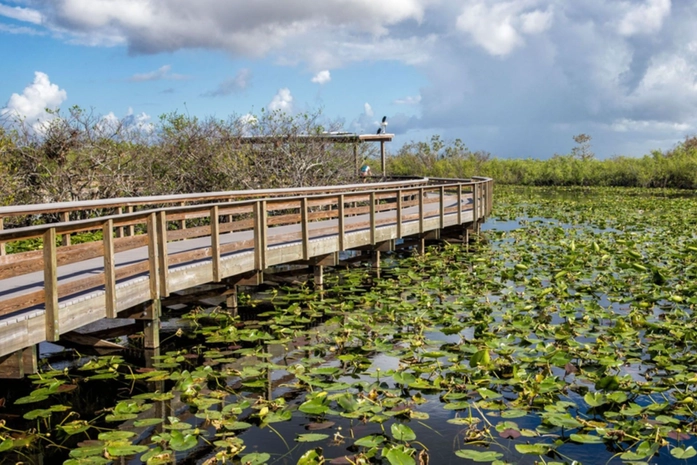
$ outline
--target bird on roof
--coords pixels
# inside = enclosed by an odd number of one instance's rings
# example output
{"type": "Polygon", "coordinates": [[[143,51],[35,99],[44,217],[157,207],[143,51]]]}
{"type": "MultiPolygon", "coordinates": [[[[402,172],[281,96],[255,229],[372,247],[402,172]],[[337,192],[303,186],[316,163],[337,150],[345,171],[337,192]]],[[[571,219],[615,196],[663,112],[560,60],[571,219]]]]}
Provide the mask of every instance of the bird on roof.
{"type": "Polygon", "coordinates": [[[382,119],[382,124],[387,124],[387,116],[384,116],[382,119]]]}
{"type": "MultiPolygon", "coordinates": [[[[387,116],[385,116],[382,118],[381,125],[381,131],[382,133],[386,133],[387,132],[386,129],[388,124],[387,121],[387,116]]],[[[378,135],[380,133],[379,131],[378,135]]]]}
{"type": "Polygon", "coordinates": [[[382,128],[378,128],[376,135],[377,133],[378,135],[381,134],[382,130],[382,128]]]}

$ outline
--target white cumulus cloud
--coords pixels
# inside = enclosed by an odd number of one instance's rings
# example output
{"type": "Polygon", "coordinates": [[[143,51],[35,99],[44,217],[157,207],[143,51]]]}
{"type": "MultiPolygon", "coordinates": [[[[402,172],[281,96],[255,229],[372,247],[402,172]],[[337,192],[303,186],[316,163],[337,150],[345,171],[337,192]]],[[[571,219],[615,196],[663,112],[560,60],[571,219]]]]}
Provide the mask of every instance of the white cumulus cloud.
{"type": "Polygon", "coordinates": [[[42,123],[51,119],[51,115],[46,112],[46,109],[56,110],[67,98],[67,92],[55,84],[50,82],[48,75],[42,72],[36,71],[34,81],[23,90],[22,94],[14,93],[9,99],[5,107],[0,110],[0,115],[24,120],[26,124],[36,127],[42,123]]]}
{"type": "Polygon", "coordinates": [[[637,6],[628,4],[628,10],[619,23],[619,32],[623,35],[628,36],[640,34],[649,34],[654,33],[660,30],[663,24],[664,19],[670,14],[671,8],[671,0],[648,0],[642,4],[637,6]]]}
{"type": "Polygon", "coordinates": [[[329,70],[325,70],[318,72],[311,80],[311,82],[316,83],[322,85],[331,81],[331,77],[330,72],[329,70]]]}
{"type": "Polygon", "coordinates": [[[292,113],[293,96],[288,88],[281,88],[277,93],[269,104],[268,109],[272,111],[281,111],[287,113],[292,113]]]}
{"type": "Polygon", "coordinates": [[[507,55],[517,48],[524,44],[523,34],[538,34],[548,29],[552,22],[552,8],[544,10],[530,8],[531,1],[517,1],[493,3],[485,0],[477,0],[466,4],[457,19],[456,24],[459,30],[471,36],[474,42],[485,49],[490,55],[503,56],[507,55]]]}

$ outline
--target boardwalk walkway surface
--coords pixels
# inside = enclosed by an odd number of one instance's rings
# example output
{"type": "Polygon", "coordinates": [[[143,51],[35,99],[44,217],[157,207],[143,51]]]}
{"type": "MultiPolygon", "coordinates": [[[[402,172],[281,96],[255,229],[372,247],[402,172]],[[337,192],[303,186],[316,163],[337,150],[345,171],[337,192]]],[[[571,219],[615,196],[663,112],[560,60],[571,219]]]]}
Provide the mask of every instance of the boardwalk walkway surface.
{"type": "Polygon", "coordinates": [[[386,183],[275,191],[253,191],[130,199],[0,208],[0,217],[61,213],[62,222],[22,228],[0,230],[1,252],[12,241],[41,237],[46,245],[39,251],[0,255],[0,363],[24,365],[26,371],[33,371],[26,361],[35,359],[35,345],[43,341],[57,341],[61,335],[103,318],[136,317],[145,321],[146,345],[158,346],[157,327],[161,300],[173,293],[208,283],[223,282],[233,286],[250,273],[259,272],[271,266],[301,261],[318,263],[341,251],[361,248],[390,249],[399,238],[422,238],[449,228],[475,228],[490,212],[492,205],[493,182],[485,177],[471,180],[415,179],[386,183]],[[81,244],[70,244],[71,234],[100,231],[104,239],[81,244]],[[84,220],[70,221],[70,211],[74,215],[117,212],[84,220]],[[134,204],[146,210],[132,212],[134,204]]]}

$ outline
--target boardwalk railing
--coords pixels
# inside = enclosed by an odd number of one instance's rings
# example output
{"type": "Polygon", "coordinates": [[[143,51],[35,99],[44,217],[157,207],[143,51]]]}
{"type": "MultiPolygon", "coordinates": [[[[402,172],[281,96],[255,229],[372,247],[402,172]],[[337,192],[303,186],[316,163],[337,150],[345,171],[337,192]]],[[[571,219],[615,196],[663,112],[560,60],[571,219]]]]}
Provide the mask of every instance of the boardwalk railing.
{"type": "Polygon", "coordinates": [[[423,237],[426,233],[456,226],[475,226],[489,215],[492,207],[493,181],[486,178],[462,180],[424,179],[388,183],[278,191],[258,191],[139,199],[137,205],[175,205],[134,212],[122,211],[137,204],[133,198],[59,205],[8,207],[0,210],[0,215],[23,215],[114,208],[120,213],[90,219],[0,230],[0,243],[41,238],[43,250],[0,255],[0,357],[15,354],[42,341],[56,341],[63,334],[100,319],[126,316],[157,321],[160,300],[174,292],[213,282],[235,282],[235,277],[272,266],[326,256],[339,251],[374,245],[406,237],[423,237]],[[90,232],[99,240],[78,244],[57,238],[90,232]],[[183,202],[200,202],[194,205],[179,206],[183,202]],[[251,197],[245,200],[227,201],[244,196],[251,197]]]}

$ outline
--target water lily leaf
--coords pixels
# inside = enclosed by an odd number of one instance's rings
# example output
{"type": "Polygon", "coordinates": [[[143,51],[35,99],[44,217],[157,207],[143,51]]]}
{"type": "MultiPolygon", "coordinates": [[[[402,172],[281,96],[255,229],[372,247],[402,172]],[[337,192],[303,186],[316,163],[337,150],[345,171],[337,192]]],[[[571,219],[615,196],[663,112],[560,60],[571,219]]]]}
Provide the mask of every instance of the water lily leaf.
{"type": "Polygon", "coordinates": [[[67,435],[72,435],[84,432],[88,430],[92,426],[84,420],[76,420],[71,422],[60,425],[59,424],[59,428],[63,430],[67,435]]]}
{"type": "Polygon", "coordinates": [[[570,439],[575,442],[585,444],[598,444],[604,442],[602,438],[598,436],[586,434],[571,434],[570,439]]]}
{"type": "Polygon", "coordinates": [[[598,407],[607,403],[607,398],[605,394],[598,392],[589,392],[584,395],[584,401],[591,407],[598,407]]]}
{"type": "Polygon", "coordinates": [[[259,453],[255,452],[255,453],[248,454],[244,456],[240,459],[241,463],[248,465],[261,465],[266,463],[271,458],[270,454],[266,453],[259,453]]]}
{"type": "Polygon", "coordinates": [[[142,453],[148,450],[148,447],[143,445],[116,445],[112,446],[107,446],[106,450],[111,457],[123,457],[137,454],[142,453]]]}
{"type": "Polygon", "coordinates": [[[108,432],[103,432],[98,435],[98,439],[102,441],[122,441],[127,440],[132,437],[137,433],[129,431],[110,431],[108,432]]]}
{"type": "Polygon", "coordinates": [[[541,444],[516,444],[515,447],[517,451],[523,454],[540,455],[546,455],[549,451],[553,449],[553,446],[548,444],[541,444]]]}
{"type": "Polygon", "coordinates": [[[4,437],[0,443],[0,452],[3,452],[9,450],[13,447],[14,443],[13,439],[9,437],[4,437]]]}
{"type": "Polygon", "coordinates": [[[504,418],[508,418],[510,419],[523,417],[529,414],[525,411],[516,409],[512,409],[510,410],[506,410],[501,413],[501,417],[504,418]]]}
{"type": "Polygon", "coordinates": [[[171,438],[169,442],[171,449],[178,452],[183,451],[190,449],[194,447],[198,444],[198,436],[191,434],[184,434],[177,430],[171,431],[171,438]]]}
{"type": "Polygon", "coordinates": [[[310,442],[321,441],[326,439],[330,436],[328,434],[312,433],[307,433],[305,434],[300,434],[296,436],[295,440],[298,442],[310,442]]]}
{"type": "Polygon", "coordinates": [[[503,456],[503,454],[498,452],[492,451],[479,451],[468,449],[455,450],[455,454],[459,457],[471,460],[478,463],[491,462],[501,459],[503,456]]]}
{"type": "Polygon", "coordinates": [[[323,422],[319,422],[311,423],[306,426],[306,429],[310,431],[314,431],[328,429],[334,426],[337,423],[330,421],[325,421],[323,422]]]}
{"type": "Polygon", "coordinates": [[[297,465],[321,465],[325,463],[321,447],[316,449],[308,450],[298,459],[297,465]]]}
{"type": "Polygon", "coordinates": [[[613,391],[619,388],[620,384],[619,376],[607,376],[602,378],[596,382],[595,387],[597,390],[613,391]]]}
{"type": "Polygon", "coordinates": [[[485,367],[490,365],[491,361],[490,354],[488,349],[484,349],[478,351],[471,356],[469,361],[470,367],[474,368],[481,366],[485,367]]]}
{"type": "Polygon", "coordinates": [[[682,460],[686,460],[695,457],[697,454],[697,450],[692,446],[685,448],[679,447],[675,447],[670,450],[671,455],[676,458],[682,460]]]}
{"type": "Polygon", "coordinates": [[[223,422],[223,426],[228,430],[235,431],[243,430],[251,427],[253,426],[249,423],[240,421],[225,421],[227,422],[223,422]]]}
{"type": "Polygon", "coordinates": [[[405,451],[400,448],[392,448],[383,456],[389,461],[390,465],[415,465],[416,463],[414,458],[412,457],[405,451]]]}
{"type": "Polygon", "coordinates": [[[41,395],[35,396],[29,395],[31,396],[27,396],[19,398],[14,402],[17,405],[25,404],[44,401],[44,400],[48,399],[49,395],[41,395]]]}
{"type": "Polygon", "coordinates": [[[502,438],[507,439],[516,439],[518,438],[522,435],[520,431],[516,429],[510,428],[509,428],[500,432],[499,434],[502,438]]]}
{"type": "Polygon", "coordinates": [[[148,419],[143,419],[137,420],[133,423],[135,427],[146,427],[156,425],[161,423],[164,421],[160,418],[146,418],[148,419]]]}
{"type": "Polygon", "coordinates": [[[174,460],[173,450],[166,450],[159,446],[157,446],[147,452],[141,456],[141,461],[145,462],[148,465],[162,465],[171,464],[174,460]]]}
{"type": "Polygon", "coordinates": [[[641,460],[647,457],[653,456],[658,450],[660,446],[658,444],[647,441],[642,441],[639,445],[636,450],[632,451],[626,451],[619,456],[624,460],[641,460]]]}
{"type": "Polygon", "coordinates": [[[93,445],[89,446],[79,447],[70,451],[70,457],[79,459],[84,458],[95,456],[103,456],[104,450],[104,444],[100,445],[93,445]]]}
{"type": "Polygon", "coordinates": [[[53,414],[52,410],[48,409],[36,409],[31,411],[24,414],[23,417],[24,418],[28,420],[34,420],[38,418],[48,418],[53,414]]]}
{"type": "Polygon", "coordinates": [[[385,437],[378,435],[371,435],[358,439],[353,443],[357,446],[369,448],[377,447],[378,446],[385,441],[385,437]]]}
{"type": "Polygon", "coordinates": [[[413,430],[408,426],[403,424],[393,423],[391,426],[391,431],[394,438],[399,441],[411,441],[417,438],[413,430]]]}

